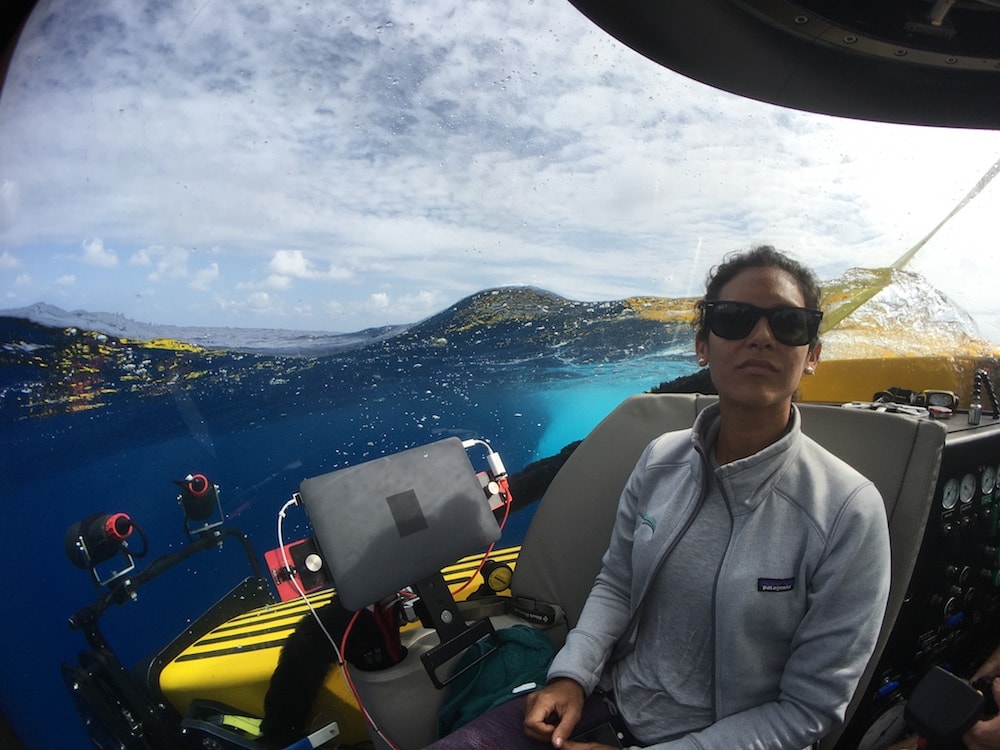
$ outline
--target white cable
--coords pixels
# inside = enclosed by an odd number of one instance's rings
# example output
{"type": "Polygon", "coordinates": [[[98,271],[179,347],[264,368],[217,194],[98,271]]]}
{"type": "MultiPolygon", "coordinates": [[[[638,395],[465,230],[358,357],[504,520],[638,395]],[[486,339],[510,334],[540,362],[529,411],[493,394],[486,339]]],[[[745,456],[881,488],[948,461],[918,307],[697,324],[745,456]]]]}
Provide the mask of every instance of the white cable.
{"type": "Polygon", "coordinates": [[[347,675],[348,666],[335,639],[328,631],[297,579],[297,575],[288,558],[284,542],[282,525],[287,511],[292,505],[298,505],[297,497],[292,497],[283,506],[278,513],[277,522],[277,539],[283,562],[290,581],[325,636],[332,646],[336,655],[341,676],[350,693],[354,696],[363,715],[378,736],[393,748],[397,747],[381,730],[361,700],[360,696],[352,685],[347,675]]]}
{"type": "Polygon", "coordinates": [[[462,446],[466,449],[470,448],[475,445],[480,445],[485,447],[489,453],[494,451],[487,440],[477,438],[473,438],[462,441],[462,446]]]}
{"type": "Polygon", "coordinates": [[[341,655],[338,645],[326,628],[311,602],[299,583],[296,572],[289,561],[286,548],[283,541],[282,525],[287,511],[291,506],[297,504],[297,500],[293,497],[280,509],[277,520],[277,539],[283,562],[290,581],[305,604],[321,630],[334,648],[338,663],[342,665],[344,661],[341,655]]]}
{"type": "Polygon", "coordinates": [[[499,477],[506,474],[506,470],[499,453],[494,450],[487,440],[474,438],[462,441],[462,446],[467,450],[476,445],[480,445],[486,448],[487,452],[487,462],[495,477],[499,477]]]}

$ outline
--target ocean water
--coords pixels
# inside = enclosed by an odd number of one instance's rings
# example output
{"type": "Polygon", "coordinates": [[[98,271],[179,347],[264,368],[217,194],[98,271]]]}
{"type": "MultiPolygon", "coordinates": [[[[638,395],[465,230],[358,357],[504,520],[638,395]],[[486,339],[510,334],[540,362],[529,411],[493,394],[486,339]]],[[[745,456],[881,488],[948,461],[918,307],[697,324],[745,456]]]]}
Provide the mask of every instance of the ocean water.
{"type": "MultiPolygon", "coordinates": [[[[190,473],[204,473],[219,486],[227,523],[249,534],[259,556],[276,546],[276,513],[304,478],[451,435],[489,439],[512,473],[582,437],[623,398],[694,370],[690,355],[665,355],[612,363],[576,365],[544,359],[469,364],[474,357],[416,361],[383,350],[379,358],[258,358],[237,372],[246,359],[185,361],[186,387],[132,390],[92,363],[76,361],[73,373],[86,372],[102,406],[88,409],[43,408],[45,372],[6,360],[0,374],[6,400],[1,414],[4,439],[0,477],[6,533],[2,549],[8,606],[3,622],[0,708],[28,749],[90,746],[60,673],[60,666],[88,647],[82,635],[69,628],[67,618],[101,593],[85,571],[71,565],[63,549],[67,528],[93,512],[127,512],[148,537],[149,555],[136,561],[138,570],[154,558],[182,548],[186,541],[174,481],[190,473]],[[215,377],[190,375],[211,371],[215,377]]],[[[240,545],[229,541],[222,549],[203,552],[139,590],[137,600],[109,609],[100,621],[102,631],[126,666],[139,662],[164,644],[250,572],[240,545]]],[[[311,535],[303,512],[291,509],[284,528],[286,542],[311,535]]],[[[533,506],[513,514],[502,542],[517,543],[528,525],[533,506]]],[[[485,468],[482,458],[471,452],[474,466],[485,468]]]]}

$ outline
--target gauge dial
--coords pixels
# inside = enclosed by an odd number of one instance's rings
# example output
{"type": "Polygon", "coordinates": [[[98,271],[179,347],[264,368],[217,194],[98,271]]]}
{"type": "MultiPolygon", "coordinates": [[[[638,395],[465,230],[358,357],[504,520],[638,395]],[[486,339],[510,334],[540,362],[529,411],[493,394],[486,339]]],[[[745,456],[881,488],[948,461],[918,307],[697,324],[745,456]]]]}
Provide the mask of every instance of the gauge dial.
{"type": "Polygon", "coordinates": [[[950,510],[955,507],[958,501],[959,489],[959,483],[957,479],[951,478],[944,485],[942,497],[942,505],[945,510],[950,510]]]}
{"type": "Polygon", "coordinates": [[[977,487],[977,482],[976,478],[971,472],[963,476],[960,487],[960,499],[963,504],[971,502],[975,494],[977,487]]]}
{"type": "Polygon", "coordinates": [[[981,490],[984,495],[987,495],[992,493],[996,485],[996,469],[992,466],[988,466],[982,471],[980,484],[981,490]]]}
{"type": "Polygon", "coordinates": [[[512,577],[512,569],[507,564],[497,564],[487,575],[486,582],[491,590],[498,593],[506,590],[510,588],[512,577]]]}

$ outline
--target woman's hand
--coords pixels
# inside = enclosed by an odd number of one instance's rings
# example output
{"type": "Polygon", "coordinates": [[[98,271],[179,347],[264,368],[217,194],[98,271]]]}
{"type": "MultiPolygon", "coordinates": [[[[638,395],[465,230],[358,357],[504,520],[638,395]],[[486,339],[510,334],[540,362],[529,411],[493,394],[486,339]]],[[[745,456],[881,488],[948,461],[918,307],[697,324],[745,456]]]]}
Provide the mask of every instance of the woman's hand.
{"type": "Polygon", "coordinates": [[[1000,647],[998,647],[988,659],[984,662],[970,679],[973,682],[982,677],[1000,675],[1000,647]]]}
{"type": "Polygon", "coordinates": [[[583,687],[573,680],[566,678],[557,678],[541,690],[527,695],[525,699],[525,713],[523,725],[525,733],[533,739],[550,742],[554,748],[580,748],[601,747],[569,742],[567,741],[581,716],[585,697],[583,687]]]}
{"type": "MultiPolygon", "coordinates": [[[[979,721],[962,737],[967,750],[1000,750],[1000,714],[987,720],[979,721]]],[[[995,678],[990,682],[994,700],[1000,704],[1000,678],[995,678]]]]}

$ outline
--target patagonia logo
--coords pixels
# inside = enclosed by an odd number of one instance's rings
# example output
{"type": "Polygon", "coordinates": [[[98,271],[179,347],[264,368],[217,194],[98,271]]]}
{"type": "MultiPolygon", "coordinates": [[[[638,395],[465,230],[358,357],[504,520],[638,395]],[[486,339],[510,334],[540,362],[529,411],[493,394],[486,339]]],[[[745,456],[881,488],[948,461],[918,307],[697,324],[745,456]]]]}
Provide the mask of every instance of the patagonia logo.
{"type": "Polygon", "coordinates": [[[794,578],[758,578],[757,583],[757,590],[760,592],[786,592],[794,589],[794,578]]]}

